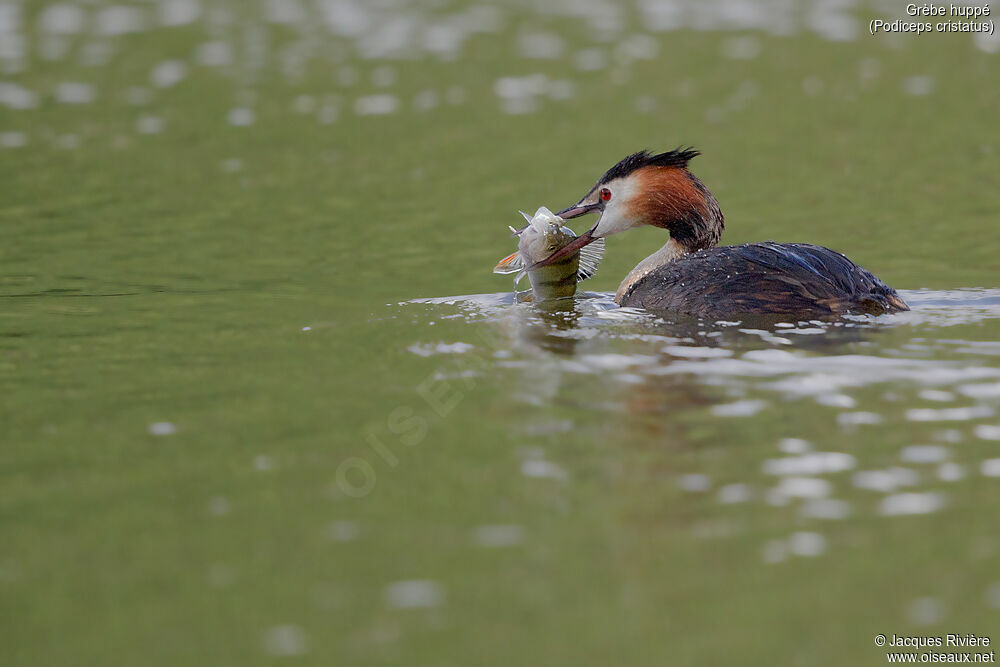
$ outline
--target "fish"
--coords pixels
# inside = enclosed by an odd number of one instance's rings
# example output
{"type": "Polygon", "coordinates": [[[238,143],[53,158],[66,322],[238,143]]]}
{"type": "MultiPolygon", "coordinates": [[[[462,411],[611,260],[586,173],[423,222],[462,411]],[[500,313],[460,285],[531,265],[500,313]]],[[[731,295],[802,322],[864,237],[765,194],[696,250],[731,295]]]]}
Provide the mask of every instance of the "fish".
{"type": "Polygon", "coordinates": [[[531,284],[534,300],[538,301],[573,297],[579,282],[595,275],[604,252],[604,238],[598,239],[576,253],[550,265],[534,270],[527,270],[530,266],[548,257],[571,242],[578,236],[564,224],[564,220],[544,206],[538,208],[533,217],[519,210],[528,224],[520,229],[509,227],[513,235],[518,237],[518,250],[499,261],[492,271],[499,274],[516,274],[514,286],[516,290],[518,284],[526,274],[531,284]]]}

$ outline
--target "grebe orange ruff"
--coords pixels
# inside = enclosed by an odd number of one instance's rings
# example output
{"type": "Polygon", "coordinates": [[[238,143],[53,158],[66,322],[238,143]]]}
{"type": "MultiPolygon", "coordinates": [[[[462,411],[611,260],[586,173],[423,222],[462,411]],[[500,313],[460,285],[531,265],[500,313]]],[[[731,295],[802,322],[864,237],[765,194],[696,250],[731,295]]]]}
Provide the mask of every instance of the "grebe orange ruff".
{"type": "Polygon", "coordinates": [[[858,313],[879,314],[910,309],[894,290],[841,254],[824,247],[809,244],[768,242],[716,247],[724,228],[724,217],[716,199],[702,182],[687,169],[688,162],[701,153],[692,149],[680,149],[655,155],[645,150],[628,156],[607,171],[578,203],[558,213],[564,220],[597,211],[601,214],[596,224],[568,245],[529,268],[533,270],[558,261],[595,240],[647,224],[669,230],[670,240],[660,249],[639,263],[620,284],[615,299],[620,306],[641,307],[647,310],[719,318],[745,314],[776,314],[814,317],[858,313]]]}

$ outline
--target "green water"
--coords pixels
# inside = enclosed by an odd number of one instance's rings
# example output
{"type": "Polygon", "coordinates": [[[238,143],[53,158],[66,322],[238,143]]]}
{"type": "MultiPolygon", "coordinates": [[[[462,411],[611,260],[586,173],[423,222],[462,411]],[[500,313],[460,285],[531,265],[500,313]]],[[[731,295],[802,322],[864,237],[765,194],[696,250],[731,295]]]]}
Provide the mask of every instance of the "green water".
{"type": "Polygon", "coordinates": [[[832,42],[807,28],[810,6],[797,6],[789,35],[711,25],[655,33],[638,6],[605,15],[589,3],[578,15],[513,3],[475,12],[459,2],[339,6],[336,30],[327,29],[321,3],[179,3],[201,11],[163,28],[157,3],[130,4],[135,30],[116,36],[104,2],[81,3],[82,23],[49,15],[45,2],[15,2],[3,21],[6,54],[0,79],[36,96],[0,93],[0,411],[3,492],[0,496],[0,658],[9,665],[884,664],[875,634],[993,633],[1000,618],[1000,461],[1000,301],[998,265],[1000,53],[968,36],[870,37],[861,9],[852,39],[832,42]],[[768,239],[820,243],[844,252],[902,291],[912,313],[829,326],[672,323],[614,309],[608,295],[636,262],[665,240],[653,230],[612,238],[602,267],[574,307],[560,313],[509,302],[510,281],[489,269],[514,248],[506,228],[522,210],[570,205],[624,153],[684,143],[704,151],[692,165],[726,211],[728,243],[768,239]],[[453,53],[358,54],[396,40],[377,31],[400,16],[436,39],[431,26],[479,25],[453,53]],[[561,46],[549,59],[525,58],[521,42],[536,31],[561,46]],[[280,24],[267,8],[302,9],[280,24]],[[496,80],[536,74],[528,84],[496,80]]]}

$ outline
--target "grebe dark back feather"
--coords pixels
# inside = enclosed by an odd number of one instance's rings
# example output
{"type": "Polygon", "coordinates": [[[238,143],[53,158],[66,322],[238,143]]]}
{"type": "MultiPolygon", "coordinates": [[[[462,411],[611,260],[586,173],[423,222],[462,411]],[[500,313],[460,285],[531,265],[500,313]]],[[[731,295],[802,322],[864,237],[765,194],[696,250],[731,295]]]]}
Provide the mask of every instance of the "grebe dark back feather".
{"type": "Polygon", "coordinates": [[[831,249],[808,244],[770,242],[716,247],[724,230],[724,218],[719,204],[707,187],[687,169],[688,162],[700,153],[690,147],[655,155],[645,150],[628,156],[609,169],[578,203],[560,212],[565,219],[599,211],[599,221],[570,245],[534,266],[540,267],[599,238],[648,224],[670,231],[668,243],[637,265],[620,284],[616,298],[619,305],[719,318],[753,313],[823,316],[851,313],[882,313],[909,310],[898,294],[875,276],[831,249]]]}
{"type": "Polygon", "coordinates": [[[881,314],[909,309],[896,292],[871,273],[855,264],[841,254],[824,247],[809,244],[764,242],[733,246],[724,246],[688,253],[666,263],[633,284],[618,299],[620,305],[656,311],[719,318],[745,313],[794,315],[809,317],[854,313],[881,314]]]}

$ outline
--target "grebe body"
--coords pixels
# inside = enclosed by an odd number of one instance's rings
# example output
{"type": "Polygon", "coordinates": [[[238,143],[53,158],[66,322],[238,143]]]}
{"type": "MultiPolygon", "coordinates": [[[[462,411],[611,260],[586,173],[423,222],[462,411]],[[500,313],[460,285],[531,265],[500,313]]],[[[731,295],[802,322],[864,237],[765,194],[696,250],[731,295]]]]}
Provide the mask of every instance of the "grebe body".
{"type": "Polygon", "coordinates": [[[710,318],[722,318],[744,313],[793,315],[811,317],[856,313],[879,314],[909,309],[896,292],[871,273],[857,265],[843,255],[824,247],[809,244],[764,242],[711,248],[685,254],[656,268],[623,288],[615,299],[620,305],[662,312],[678,313],[710,318]]]}
{"type": "Polygon", "coordinates": [[[680,149],[655,155],[644,150],[628,156],[609,169],[578,203],[557,214],[566,220],[593,212],[601,214],[595,225],[561,249],[528,269],[536,269],[560,260],[597,239],[646,225],[662,228],[671,234],[667,244],[638,264],[622,282],[615,297],[618,304],[656,311],[720,318],[735,317],[744,314],[782,314],[809,318],[852,313],[877,314],[909,310],[905,303],[892,288],[838,252],[813,244],[768,242],[718,247],[725,225],[720,205],[705,185],[687,169],[688,162],[700,153],[692,149],[680,149]]]}

